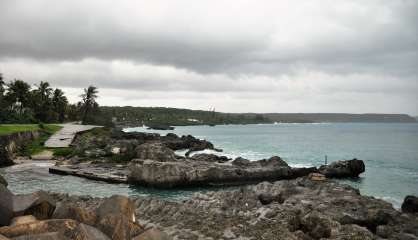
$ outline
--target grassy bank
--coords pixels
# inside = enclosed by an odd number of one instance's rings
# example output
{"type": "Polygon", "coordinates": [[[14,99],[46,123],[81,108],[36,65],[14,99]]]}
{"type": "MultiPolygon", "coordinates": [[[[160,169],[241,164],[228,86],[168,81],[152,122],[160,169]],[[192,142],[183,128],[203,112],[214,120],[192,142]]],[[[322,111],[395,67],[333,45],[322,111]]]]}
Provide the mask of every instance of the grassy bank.
{"type": "Polygon", "coordinates": [[[62,128],[61,126],[53,124],[0,124],[0,135],[5,135],[19,132],[34,131],[40,131],[40,137],[36,139],[27,145],[22,148],[22,155],[30,156],[37,153],[41,152],[46,149],[44,146],[45,141],[53,134],[62,128]]]}

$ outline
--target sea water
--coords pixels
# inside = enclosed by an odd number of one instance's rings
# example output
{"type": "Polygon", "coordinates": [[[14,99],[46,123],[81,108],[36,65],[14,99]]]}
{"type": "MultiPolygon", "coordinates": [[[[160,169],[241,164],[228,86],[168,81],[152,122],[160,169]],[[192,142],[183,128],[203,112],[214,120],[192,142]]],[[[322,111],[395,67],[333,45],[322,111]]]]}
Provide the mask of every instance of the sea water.
{"type": "MultiPolygon", "coordinates": [[[[188,134],[211,141],[217,147],[224,150],[218,154],[234,158],[239,156],[252,160],[267,158],[276,155],[281,157],[292,166],[300,167],[305,166],[319,166],[323,164],[327,155],[328,164],[333,161],[351,159],[355,158],[364,160],[367,170],[358,179],[340,181],[360,189],[361,194],[378,197],[393,203],[395,207],[399,207],[405,195],[418,195],[418,124],[414,123],[405,124],[391,123],[329,123],[307,124],[284,124],[242,125],[196,126],[177,127],[172,131],[163,131],[147,130],[143,128],[129,128],[124,131],[145,131],[166,134],[170,132],[180,135],[188,134]]],[[[137,195],[147,195],[178,200],[185,199],[197,191],[219,190],[203,188],[166,191],[134,187],[125,184],[113,185],[67,176],[52,175],[47,173],[47,167],[30,164],[29,166],[19,165],[4,169],[0,169],[0,173],[4,174],[9,183],[11,190],[18,193],[25,193],[40,189],[77,194],[87,194],[97,196],[108,196],[114,194],[137,195]]]]}

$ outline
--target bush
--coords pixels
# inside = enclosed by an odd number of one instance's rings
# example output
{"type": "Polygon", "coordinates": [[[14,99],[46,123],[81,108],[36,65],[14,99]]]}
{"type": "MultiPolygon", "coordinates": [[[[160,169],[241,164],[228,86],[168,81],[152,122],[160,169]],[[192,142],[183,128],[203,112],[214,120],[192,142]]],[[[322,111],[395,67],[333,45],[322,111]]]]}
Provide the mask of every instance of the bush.
{"type": "Polygon", "coordinates": [[[74,149],[72,148],[57,148],[53,150],[53,155],[56,157],[68,157],[72,155],[73,155],[74,151],[74,149]]]}

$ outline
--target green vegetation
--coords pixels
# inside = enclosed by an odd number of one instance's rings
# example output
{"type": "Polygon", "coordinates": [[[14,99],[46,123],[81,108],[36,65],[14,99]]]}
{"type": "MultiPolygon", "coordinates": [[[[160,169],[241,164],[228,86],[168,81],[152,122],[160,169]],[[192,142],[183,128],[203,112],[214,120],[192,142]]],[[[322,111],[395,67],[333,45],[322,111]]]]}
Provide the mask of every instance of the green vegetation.
{"type": "Polygon", "coordinates": [[[56,157],[68,157],[74,154],[74,149],[70,147],[66,148],[57,148],[53,149],[53,155],[56,157]]]}
{"type": "Polygon", "coordinates": [[[11,80],[7,84],[0,72],[0,124],[5,123],[13,124],[18,123],[22,124],[37,123],[50,123],[70,121],[81,121],[85,124],[111,125],[111,116],[101,114],[99,106],[95,100],[97,97],[98,92],[97,88],[93,86],[89,86],[80,97],[83,99],[76,104],[69,104],[67,98],[62,90],[57,88],[53,89],[48,82],[41,82],[33,87],[29,84],[22,80],[17,79],[11,80]]]}
{"type": "Polygon", "coordinates": [[[40,130],[39,125],[35,124],[0,124],[0,135],[5,135],[18,132],[33,131],[40,130]]]}
{"type": "Polygon", "coordinates": [[[45,141],[53,134],[62,128],[61,126],[50,124],[40,124],[38,125],[33,125],[38,127],[39,128],[36,130],[40,130],[40,135],[39,137],[23,147],[22,154],[26,156],[30,156],[38,153],[43,151],[47,149],[44,145],[45,141]]]}
{"type": "Polygon", "coordinates": [[[111,116],[113,120],[122,125],[131,125],[136,126],[144,124],[147,125],[151,125],[155,124],[179,126],[188,125],[207,125],[230,124],[247,124],[270,123],[272,121],[259,114],[240,114],[224,113],[212,111],[193,110],[172,108],[156,107],[132,107],[128,106],[124,107],[109,107],[105,106],[100,108],[103,115],[111,116]]]}

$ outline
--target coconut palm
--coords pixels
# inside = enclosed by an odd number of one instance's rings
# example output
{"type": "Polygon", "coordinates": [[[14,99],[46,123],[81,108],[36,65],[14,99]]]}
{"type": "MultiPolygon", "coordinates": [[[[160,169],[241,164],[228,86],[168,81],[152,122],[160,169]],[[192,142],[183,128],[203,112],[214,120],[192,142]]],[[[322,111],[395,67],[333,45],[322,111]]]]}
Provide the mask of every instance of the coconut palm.
{"type": "Polygon", "coordinates": [[[65,118],[66,109],[68,104],[68,101],[62,90],[57,88],[57,89],[54,90],[52,98],[53,110],[57,113],[59,122],[63,122],[65,118]]]}
{"type": "Polygon", "coordinates": [[[91,110],[93,110],[97,105],[96,101],[98,90],[97,88],[93,86],[90,86],[86,89],[84,89],[84,93],[81,95],[83,103],[82,104],[83,113],[82,118],[82,123],[85,124],[89,114],[90,114],[91,110]]]}
{"type": "Polygon", "coordinates": [[[8,84],[7,85],[8,89],[5,97],[7,102],[8,102],[13,106],[11,107],[16,107],[18,111],[18,114],[20,115],[22,114],[24,109],[29,105],[30,101],[30,94],[29,89],[30,91],[30,85],[25,82],[21,80],[16,80],[16,79],[8,84]]]}

